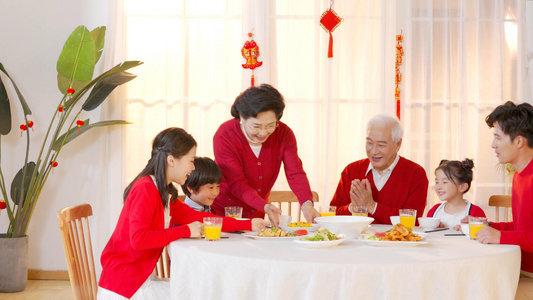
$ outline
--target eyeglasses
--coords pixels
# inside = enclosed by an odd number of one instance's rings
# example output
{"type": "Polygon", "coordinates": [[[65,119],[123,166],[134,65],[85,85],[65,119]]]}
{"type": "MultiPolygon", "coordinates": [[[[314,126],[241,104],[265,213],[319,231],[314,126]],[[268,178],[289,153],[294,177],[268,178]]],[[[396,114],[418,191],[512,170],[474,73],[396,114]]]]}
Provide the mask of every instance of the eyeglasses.
{"type": "Polygon", "coordinates": [[[264,129],[266,132],[271,133],[275,131],[275,130],[278,126],[278,122],[277,120],[274,124],[270,124],[265,126],[258,125],[248,126],[249,130],[250,130],[255,134],[259,133],[264,129]]]}

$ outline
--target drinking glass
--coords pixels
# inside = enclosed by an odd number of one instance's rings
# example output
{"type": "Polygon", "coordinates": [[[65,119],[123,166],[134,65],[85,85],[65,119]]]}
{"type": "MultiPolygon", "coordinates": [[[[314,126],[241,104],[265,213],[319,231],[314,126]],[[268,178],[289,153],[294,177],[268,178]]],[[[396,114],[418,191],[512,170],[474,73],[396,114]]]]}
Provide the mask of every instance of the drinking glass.
{"type": "Polygon", "coordinates": [[[483,217],[474,217],[470,216],[469,219],[469,231],[470,239],[472,240],[476,240],[477,238],[477,232],[487,225],[487,219],[483,217]]]}
{"type": "Polygon", "coordinates": [[[416,219],[416,215],[417,211],[414,209],[400,209],[399,211],[400,219],[400,223],[406,227],[410,228],[411,230],[414,228],[416,219]]]}
{"type": "Polygon", "coordinates": [[[355,206],[353,209],[352,215],[355,216],[362,216],[367,217],[368,215],[368,211],[366,207],[364,206],[355,206]]]}
{"type": "Polygon", "coordinates": [[[336,214],[336,206],[330,206],[325,208],[321,207],[320,210],[321,216],[335,216],[336,214]]]}
{"type": "Polygon", "coordinates": [[[221,234],[221,230],[223,219],[222,217],[205,217],[203,220],[204,225],[204,229],[205,239],[208,241],[218,241],[220,238],[221,234]]]}
{"type": "Polygon", "coordinates": [[[242,218],[242,212],[243,208],[238,206],[228,206],[230,207],[225,207],[225,216],[227,217],[238,218],[242,218]]]}

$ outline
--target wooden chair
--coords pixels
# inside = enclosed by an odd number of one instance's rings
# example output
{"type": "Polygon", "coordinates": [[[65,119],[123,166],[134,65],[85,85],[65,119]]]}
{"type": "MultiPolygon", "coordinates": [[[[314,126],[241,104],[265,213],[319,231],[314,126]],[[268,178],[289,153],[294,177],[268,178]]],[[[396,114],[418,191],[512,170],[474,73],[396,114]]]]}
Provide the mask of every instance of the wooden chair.
{"type": "Polygon", "coordinates": [[[58,212],[58,222],[61,233],[68,269],[71,286],[76,300],[95,300],[97,293],[97,282],[90,235],[88,217],[92,215],[92,207],[88,204],[80,204],[82,205],[71,206],[63,209],[58,212]]]}
{"type": "Polygon", "coordinates": [[[170,262],[167,247],[164,247],[161,255],[154,269],[154,273],[157,277],[162,278],[170,278],[170,262]]]}
{"type": "Polygon", "coordinates": [[[504,207],[504,222],[509,222],[509,214],[511,207],[511,195],[493,195],[489,197],[489,206],[491,206],[495,207],[496,211],[495,218],[496,222],[499,222],[499,213],[500,207],[504,207]]]}
{"type": "MultiPolygon", "coordinates": [[[[289,208],[283,214],[291,215],[294,219],[295,215],[292,214],[292,203],[298,203],[298,199],[295,194],[291,191],[271,191],[269,198],[269,203],[277,203],[277,206],[283,210],[282,203],[287,203],[286,207],[289,208]]],[[[312,198],[313,202],[318,202],[319,198],[318,193],[312,190],[312,198]]],[[[297,221],[300,221],[301,217],[301,209],[298,204],[297,221]]]]}

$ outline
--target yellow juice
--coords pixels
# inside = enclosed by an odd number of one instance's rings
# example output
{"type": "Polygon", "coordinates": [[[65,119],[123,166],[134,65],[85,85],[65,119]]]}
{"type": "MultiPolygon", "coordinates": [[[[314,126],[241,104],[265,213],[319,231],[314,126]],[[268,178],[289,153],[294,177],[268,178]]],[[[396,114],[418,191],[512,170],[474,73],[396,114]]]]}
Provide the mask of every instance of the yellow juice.
{"type": "Polygon", "coordinates": [[[353,216],[362,216],[367,217],[368,216],[367,213],[352,213],[353,216]]]}
{"type": "Polygon", "coordinates": [[[401,224],[408,228],[413,229],[415,225],[415,216],[404,215],[400,215],[400,224],[401,224]]]}
{"type": "Polygon", "coordinates": [[[217,225],[205,225],[204,228],[205,238],[208,240],[216,240],[220,239],[221,233],[221,226],[217,225]]]}
{"type": "Polygon", "coordinates": [[[335,216],[335,212],[321,212],[321,216],[335,216]]]}
{"type": "Polygon", "coordinates": [[[469,228],[470,238],[472,239],[476,239],[477,237],[477,232],[483,228],[484,226],[485,228],[485,224],[478,224],[472,223],[474,224],[469,224],[469,228]]]}

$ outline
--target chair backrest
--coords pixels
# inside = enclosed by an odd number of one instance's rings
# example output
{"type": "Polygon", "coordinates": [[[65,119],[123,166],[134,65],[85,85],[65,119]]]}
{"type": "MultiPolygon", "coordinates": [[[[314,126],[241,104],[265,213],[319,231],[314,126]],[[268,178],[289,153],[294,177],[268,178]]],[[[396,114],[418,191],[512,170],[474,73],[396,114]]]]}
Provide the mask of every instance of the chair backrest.
{"type": "Polygon", "coordinates": [[[157,277],[162,278],[170,278],[170,262],[167,247],[164,247],[161,255],[159,258],[155,268],[154,269],[154,273],[157,277]]]}
{"type": "Polygon", "coordinates": [[[88,217],[92,215],[92,209],[90,204],[82,204],[65,208],[58,212],[58,222],[61,233],[66,258],[68,267],[69,276],[75,300],[95,300],[97,292],[97,282],[90,235],[88,217]]]}
{"type": "Polygon", "coordinates": [[[511,195],[493,195],[489,197],[489,206],[491,206],[495,207],[496,211],[495,218],[496,222],[499,222],[499,211],[500,207],[503,207],[505,212],[504,217],[504,222],[509,222],[509,214],[511,207],[512,202],[511,199],[511,195]]]}
{"type": "MultiPolygon", "coordinates": [[[[269,198],[269,203],[277,203],[277,205],[283,212],[283,214],[290,215],[293,217],[297,217],[297,221],[300,221],[301,217],[301,209],[296,196],[293,192],[289,190],[290,191],[271,191],[269,198]],[[298,206],[297,212],[293,213],[292,207],[292,203],[296,203],[298,206]],[[282,203],[287,203],[287,210],[285,211],[283,207],[282,203]]],[[[312,190],[312,197],[313,202],[318,202],[319,198],[318,193],[312,190]]]]}

